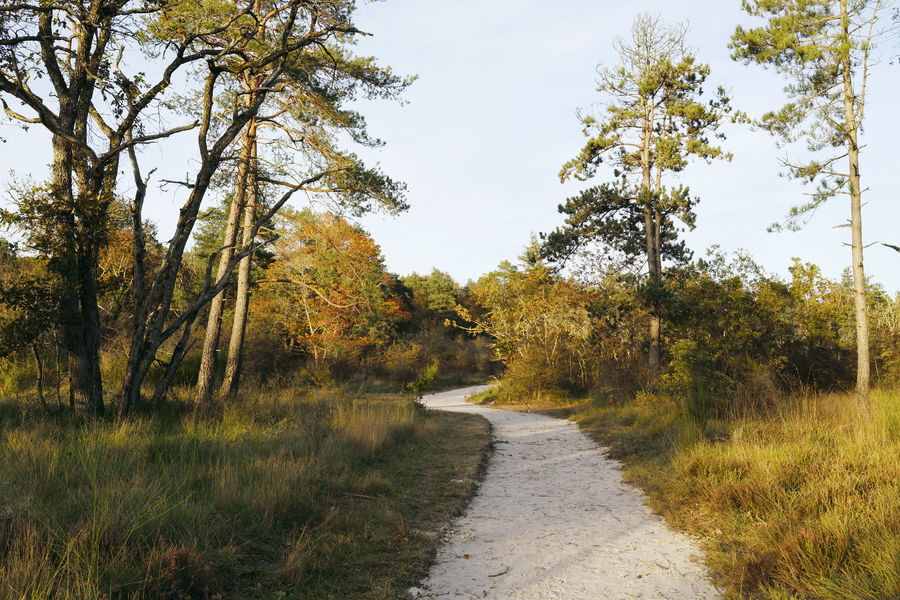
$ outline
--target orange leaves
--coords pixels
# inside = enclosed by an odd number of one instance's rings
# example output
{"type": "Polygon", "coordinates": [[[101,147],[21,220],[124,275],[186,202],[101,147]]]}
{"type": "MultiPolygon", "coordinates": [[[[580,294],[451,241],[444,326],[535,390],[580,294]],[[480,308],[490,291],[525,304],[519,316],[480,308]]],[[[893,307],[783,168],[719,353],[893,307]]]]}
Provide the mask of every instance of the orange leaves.
{"type": "Polygon", "coordinates": [[[388,296],[388,280],[379,246],[361,229],[330,213],[317,214],[308,210],[300,212],[288,212],[280,217],[280,238],[275,245],[276,259],[269,269],[255,310],[261,317],[275,320],[283,331],[315,358],[336,352],[358,354],[370,346],[381,344],[387,340],[395,325],[406,314],[401,302],[388,296]]]}

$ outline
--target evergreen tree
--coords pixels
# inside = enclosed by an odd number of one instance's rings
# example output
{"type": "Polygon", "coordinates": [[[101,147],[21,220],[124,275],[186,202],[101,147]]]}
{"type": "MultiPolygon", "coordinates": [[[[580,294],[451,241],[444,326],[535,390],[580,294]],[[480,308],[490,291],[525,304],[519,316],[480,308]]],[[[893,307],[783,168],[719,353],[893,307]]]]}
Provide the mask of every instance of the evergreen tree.
{"type": "Polygon", "coordinates": [[[850,219],[857,344],[857,395],[861,406],[866,405],[870,381],[869,333],[863,253],[859,134],[862,127],[873,43],[879,34],[879,17],[886,4],[880,0],[744,0],[743,7],[748,14],[766,19],[764,26],[748,29],[738,26],[732,38],[733,59],[773,67],[789,81],[785,89],[790,101],[784,106],[763,116],[760,125],[785,142],[803,139],[815,157],[802,164],[783,160],[789,174],[805,182],[818,184],[808,203],[791,208],[787,222],[788,227],[796,227],[822,203],[841,193],[850,197],[850,219]]]}
{"type": "Polygon", "coordinates": [[[584,180],[592,178],[602,163],[609,163],[620,182],[591,189],[559,208],[568,216],[566,226],[548,237],[547,254],[557,259],[566,259],[583,243],[593,239],[636,255],[639,238],[643,241],[643,252],[648,270],[648,296],[650,300],[650,346],[649,359],[651,379],[657,376],[660,360],[660,294],[663,257],[679,258],[685,255],[685,248],[676,246],[673,216],[692,228],[694,220],[693,206],[696,201],[685,187],[671,188],[664,185],[665,174],[681,172],[692,157],[708,161],[731,158],[714,141],[723,137],[718,131],[723,120],[731,111],[727,94],[722,87],[708,104],[702,103],[703,87],[710,70],[707,65],[699,64],[685,41],[687,29],[682,25],[666,27],[656,18],[641,13],[633,23],[631,41],[618,40],[615,46],[620,59],[617,68],[599,68],[598,87],[607,109],[599,115],[580,115],[584,132],[590,139],[578,155],[564,165],[560,175],[563,181],[573,177],[584,180]]]}

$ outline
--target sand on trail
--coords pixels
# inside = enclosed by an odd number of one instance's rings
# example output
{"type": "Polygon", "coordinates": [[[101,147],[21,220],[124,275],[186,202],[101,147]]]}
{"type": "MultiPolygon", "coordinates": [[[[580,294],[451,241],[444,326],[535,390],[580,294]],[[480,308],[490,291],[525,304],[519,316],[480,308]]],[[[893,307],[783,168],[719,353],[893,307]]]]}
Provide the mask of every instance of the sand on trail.
{"type": "Polygon", "coordinates": [[[694,558],[701,553],[691,539],[670,529],[644,505],[644,494],[623,482],[619,464],[604,456],[604,451],[569,421],[533,414],[495,409],[466,403],[465,397],[485,388],[478,387],[425,396],[424,401],[429,408],[484,415],[492,424],[495,446],[482,483],[463,516],[453,521],[428,575],[419,588],[410,589],[409,597],[424,599],[520,598],[525,600],[672,599],[717,599],[722,597],[694,558]]]}

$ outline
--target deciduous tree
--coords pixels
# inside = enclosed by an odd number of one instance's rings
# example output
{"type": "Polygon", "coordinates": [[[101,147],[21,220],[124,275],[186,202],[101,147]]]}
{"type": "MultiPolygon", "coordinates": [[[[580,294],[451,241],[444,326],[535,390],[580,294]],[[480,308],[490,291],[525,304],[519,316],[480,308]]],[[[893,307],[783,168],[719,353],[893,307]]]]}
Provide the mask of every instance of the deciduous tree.
{"type": "Polygon", "coordinates": [[[539,257],[539,247],[536,241],[525,251],[520,266],[505,261],[494,271],[482,277],[469,287],[472,301],[484,308],[480,315],[460,305],[457,309],[460,317],[475,326],[465,327],[472,334],[485,333],[491,337],[497,356],[507,367],[506,381],[520,387],[523,394],[535,394],[542,388],[585,387],[593,373],[590,368],[592,353],[590,343],[592,320],[588,307],[590,300],[582,287],[555,274],[539,257]]]}
{"type": "Polygon", "coordinates": [[[366,233],[343,219],[329,213],[317,214],[308,210],[296,213],[287,213],[281,220],[282,235],[275,244],[277,257],[261,284],[263,290],[256,305],[262,318],[272,321],[293,347],[307,354],[319,365],[341,353],[358,354],[370,348],[382,345],[390,339],[397,322],[405,316],[400,301],[389,294],[390,275],[386,272],[379,247],[366,233]]]}

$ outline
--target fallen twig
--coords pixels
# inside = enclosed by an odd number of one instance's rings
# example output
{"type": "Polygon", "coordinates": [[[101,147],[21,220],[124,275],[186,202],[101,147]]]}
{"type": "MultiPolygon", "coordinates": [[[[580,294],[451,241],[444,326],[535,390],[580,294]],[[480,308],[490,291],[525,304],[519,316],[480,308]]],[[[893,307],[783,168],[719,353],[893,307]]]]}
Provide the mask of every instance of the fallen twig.
{"type": "Polygon", "coordinates": [[[347,493],[348,496],[371,500],[378,500],[375,497],[362,494],[354,493],[347,493]]]}

